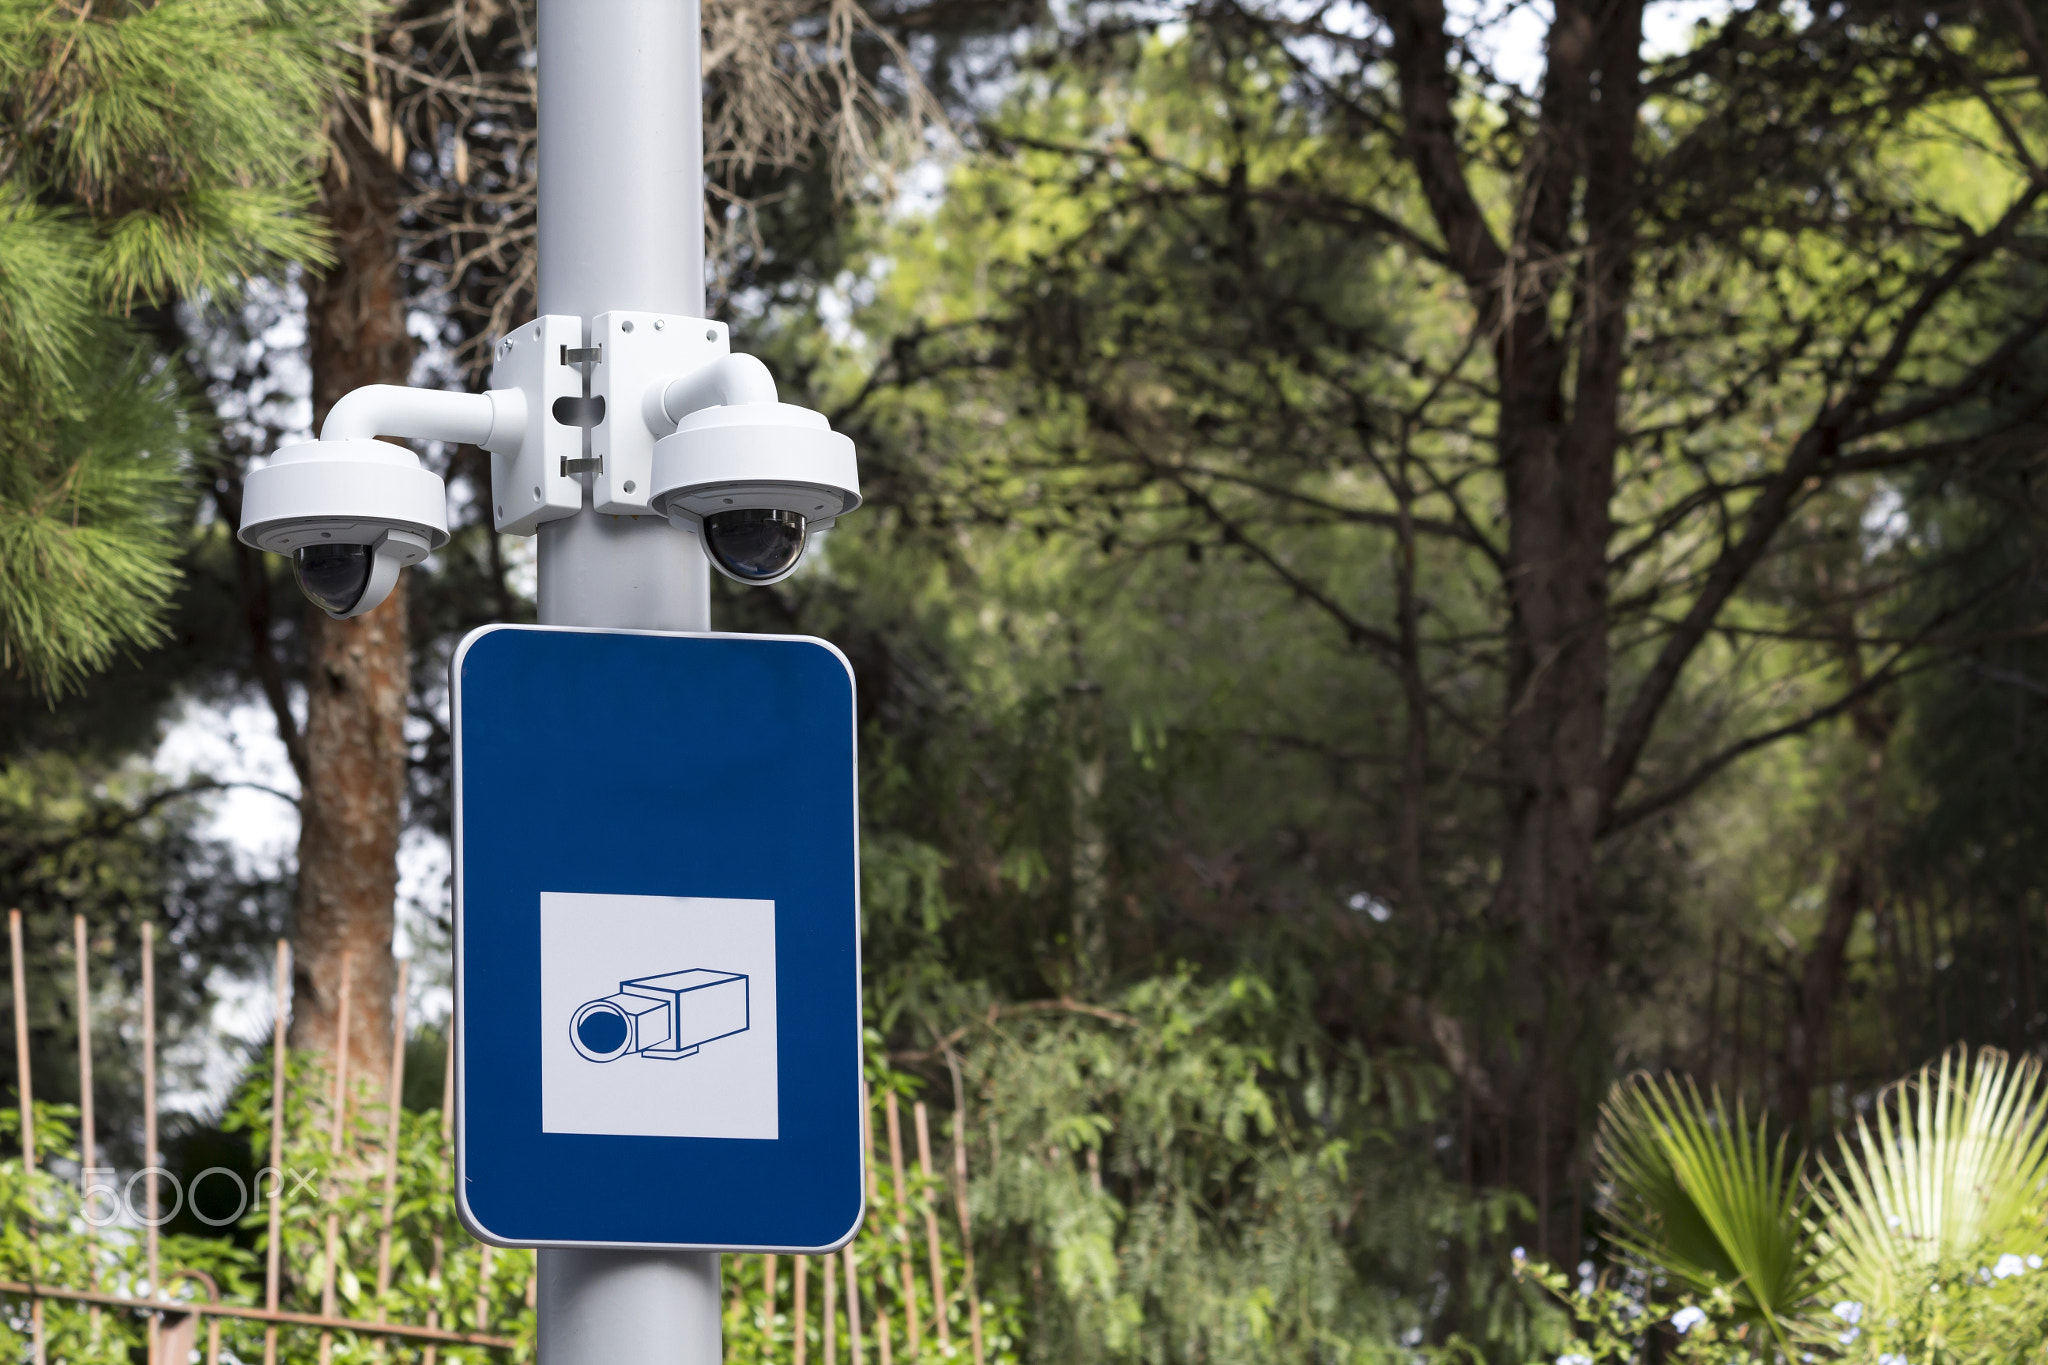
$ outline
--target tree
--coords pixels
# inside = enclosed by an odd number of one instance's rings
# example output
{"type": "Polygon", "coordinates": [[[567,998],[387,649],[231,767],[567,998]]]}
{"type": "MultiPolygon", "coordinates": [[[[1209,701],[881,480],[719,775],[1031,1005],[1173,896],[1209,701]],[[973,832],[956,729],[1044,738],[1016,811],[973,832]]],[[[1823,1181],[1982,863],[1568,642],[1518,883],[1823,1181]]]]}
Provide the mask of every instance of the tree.
{"type": "Polygon", "coordinates": [[[178,301],[230,299],[247,275],[321,257],[321,231],[307,212],[330,42],[347,27],[347,6],[309,0],[165,1],[96,14],[90,5],[9,4],[0,15],[0,83],[8,127],[0,164],[0,442],[0,666],[52,697],[119,655],[163,640],[182,547],[177,511],[202,428],[154,343],[127,320],[178,301]]]}
{"type": "MultiPolygon", "coordinates": [[[[1925,581],[1937,551],[1872,535],[1864,519],[1905,470],[1961,466],[2037,438],[2043,396],[2034,359],[2047,318],[2028,246],[2039,220],[2038,71],[2026,27],[2006,11],[1738,8],[1679,55],[1645,59],[1641,5],[1557,8],[1533,94],[1495,77],[1440,7],[1386,0],[1363,30],[1238,3],[1184,7],[1164,37],[1151,24],[1078,30],[1029,93],[983,127],[991,156],[962,170],[926,244],[890,240],[896,271],[861,325],[876,341],[845,405],[929,516],[1078,534],[1117,556],[1226,554],[1264,575],[1353,657],[1390,813],[1363,894],[1425,919],[1458,950],[1415,965],[1408,1027],[1458,1073],[1480,1128],[1465,1143],[1479,1180],[1515,1184],[1534,1199],[1537,1250],[1572,1247],[1593,1084],[1661,923],[1653,851],[1675,816],[1743,758],[1825,729],[1966,639],[1960,614],[2009,580],[1964,559],[1940,599],[1909,606],[1900,585],[1925,581]],[[1835,547],[1865,570],[1831,580],[1815,571],[1835,547]]],[[[1336,1019],[1377,1013],[1351,996],[1336,1019]]]]}
{"type": "MultiPolygon", "coordinates": [[[[7,4],[0,13],[0,411],[0,791],[0,882],[25,916],[30,959],[30,1046],[46,1077],[61,1075],[76,1033],[68,986],[72,915],[87,915],[105,1022],[120,1020],[133,985],[139,925],[154,919],[165,937],[163,1024],[171,1036],[203,1020],[212,973],[241,966],[280,919],[275,895],[206,833],[193,796],[218,784],[175,785],[135,771],[131,751],[149,740],[175,683],[162,671],[111,670],[122,658],[168,646],[218,667],[226,651],[179,594],[195,540],[189,533],[195,474],[211,450],[212,424],[182,368],[176,310],[226,312],[252,277],[324,259],[324,233],[310,209],[333,41],[351,28],[352,9],[324,0],[164,0],[119,6],[7,4]]],[[[125,1092],[100,1109],[116,1131],[137,1108],[125,1092]]],[[[118,1084],[129,1074],[127,1058],[107,1054],[104,1073],[118,1084]]],[[[44,1096],[63,1095],[68,1083],[50,1080],[44,1096]]]]}
{"type": "MultiPolygon", "coordinates": [[[[388,1075],[393,1044],[389,1004],[397,977],[392,945],[409,748],[405,731],[410,671],[406,583],[400,583],[381,606],[359,618],[335,621],[310,602],[304,605],[306,719],[301,727],[288,708],[274,710],[301,785],[293,971],[292,1045],[333,1056],[345,1047],[350,1073],[376,1078],[388,1075]],[[344,990],[354,997],[348,1038],[337,1037],[344,990]]],[[[336,401],[353,389],[372,384],[404,385],[412,380],[415,344],[406,327],[411,301],[402,243],[405,140],[391,125],[382,82],[367,55],[363,86],[338,99],[330,114],[330,148],[319,199],[336,243],[333,263],[307,280],[307,332],[315,430],[336,401]]]]}

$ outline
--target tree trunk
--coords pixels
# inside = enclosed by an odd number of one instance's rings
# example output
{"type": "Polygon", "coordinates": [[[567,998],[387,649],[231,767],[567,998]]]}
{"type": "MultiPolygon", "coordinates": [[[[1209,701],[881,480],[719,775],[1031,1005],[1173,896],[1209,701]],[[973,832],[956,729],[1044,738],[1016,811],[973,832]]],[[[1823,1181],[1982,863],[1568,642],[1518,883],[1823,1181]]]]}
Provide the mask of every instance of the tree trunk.
{"type": "MultiPolygon", "coordinates": [[[[1824,922],[1795,982],[1786,1035],[1780,1094],[1780,1118],[1801,1134],[1811,1126],[1813,1093],[1822,1080],[1832,1032],[1833,1015],[1843,987],[1848,943],[1863,912],[1879,893],[1883,770],[1895,721],[1885,698],[1871,698],[1852,712],[1854,735],[1866,752],[1848,824],[1829,882],[1824,922]]],[[[1853,682],[1861,682],[1861,669],[1853,641],[1845,641],[1844,650],[1853,682]]]]}
{"type": "Polygon", "coordinates": [[[1609,656],[1608,560],[1628,306],[1633,282],[1635,196],[1633,149],[1639,106],[1640,1],[1603,5],[1560,0],[1550,36],[1542,125],[1525,192],[1530,208],[1498,295],[1499,452],[1507,509],[1508,688],[1500,734],[1505,809],[1500,872],[1491,907],[1494,925],[1514,944],[1513,1047],[1502,1063],[1509,1120],[1528,1131],[1528,1169],[1500,1174],[1537,1197],[1534,1243],[1539,1255],[1578,1259],[1570,1193],[1585,1126],[1583,1073],[1604,1065],[1598,1044],[1608,948],[1597,901],[1597,844],[1603,819],[1609,656]],[[1561,292],[1570,296],[1569,323],[1558,327],[1554,301],[1561,292]]]}
{"type": "MultiPolygon", "coordinates": [[[[405,582],[403,575],[388,601],[361,618],[338,622],[307,606],[307,713],[303,740],[307,766],[299,846],[292,1044],[333,1055],[344,959],[351,963],[349,1073],[375,1089],[388,1072],[392,1044],[389,1008],[396,976],[392,950],[397,867],[409,755],[403,731],[410,685],[405,582]]],[[[315,427],[341,395],[364,384],[408,382],[414,346],[408,336],[399,237],[400,186],[385,149],[371,146],[358,119],[342,112],[322,188],[323,206],[334,235],[335,264],[308,282],[308,327],[315,427]]]]}

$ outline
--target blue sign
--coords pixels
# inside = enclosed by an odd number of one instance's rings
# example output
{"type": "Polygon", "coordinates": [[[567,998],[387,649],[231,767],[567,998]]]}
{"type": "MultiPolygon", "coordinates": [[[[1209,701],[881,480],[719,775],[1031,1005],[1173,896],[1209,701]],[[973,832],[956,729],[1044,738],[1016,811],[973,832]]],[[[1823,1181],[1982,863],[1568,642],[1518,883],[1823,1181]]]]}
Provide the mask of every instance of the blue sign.
{"type": "Polygon", "coordinates": [[[864,1212],[853,681],[845,658],[827,642],[804,638],[490,626],[468,635],[452,660],[458,1208],[473,1233],[499,1245],[667,1246],[736,1251],[825,1251],[845,1243],[864,1212]]]}

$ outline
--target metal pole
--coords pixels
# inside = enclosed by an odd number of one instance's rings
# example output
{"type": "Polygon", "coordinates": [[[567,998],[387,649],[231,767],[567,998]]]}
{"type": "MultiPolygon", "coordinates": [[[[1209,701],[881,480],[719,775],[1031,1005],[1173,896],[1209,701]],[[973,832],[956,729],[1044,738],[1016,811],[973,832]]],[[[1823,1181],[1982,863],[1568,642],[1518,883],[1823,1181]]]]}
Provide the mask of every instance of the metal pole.
{"type": "MultiPolygon", "coordinates": [[[[705,309],[700,11],[698,0],[539,0],[539,312],[586,319],[610,309],[628,308],[703,316],[705,309]]],[[[722,1359],[719,1260],[715,1253],[543,1248],[537,1255],[538,1365],[714,1365],[722,1359]]],[[[616,518],[593,512],[587,498],[581,514],[543,524],[538,535],[538,610],[543,624],[678,630],[708,630],[710,569],[697,538],[656,518],[616,518]]]]}
{"type": "Polygon", "coordinates": [[[711,1253],[666,1253],[623,1250],[545,1249],[540,1252],[537,1310],[538,1359],[541,1365],[706,1365],[721,1360],[720,1318],[721,1298],[718,1257],[711,1253]]]}
{"type": "MultiPolygon", "coordinates": [[[[539,8],[539,95],[538,312],[573,315],[587,320],[606,310],[628,308],[702,316],[705,310],[700,8],[697,0],[541,0],[539,8]]],[[[543,524],[538,534],[538,607],[541,623],[671,630],[709,630],[709,564],[696,537],[652,516],[636,520],[593,513],[586,497],[583,513],[543,524]]]]}

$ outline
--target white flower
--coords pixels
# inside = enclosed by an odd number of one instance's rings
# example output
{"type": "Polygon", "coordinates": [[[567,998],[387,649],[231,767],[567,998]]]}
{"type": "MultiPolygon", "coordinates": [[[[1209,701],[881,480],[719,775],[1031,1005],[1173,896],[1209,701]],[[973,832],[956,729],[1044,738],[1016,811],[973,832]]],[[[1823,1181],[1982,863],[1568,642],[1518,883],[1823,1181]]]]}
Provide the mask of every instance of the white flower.
{"type": "Polygon", "coordinates": [[[1591,1358],[1583,1354],[1573,1354],[1560,1355],[1557,1360],[1557,1365],[1592,1365],[1591,1358]]]}
{"type": "Polygon", "coordinates": [[[1671,1316],[1670,1320],[1673,1327],[1682,1335],[1708,1320],[1706,1312],[1698,1306],[1686,1306],[1671,1316]]]}
{"type": "Polygon", "coordinates": [[[2026,1264],[2029,1269],[2040,1269],[2043,1264],[2043,1258],[2037,1254],[2031,1254],[2026,1257],[2026,1264]]]}
{"type": "Polygon", "coordinates": [[[1995,1278],[2002,1279],[2023,1274],[2029,1268],[2024,1260],[2016,1254],[2007,1253],[2001,1255],[1992,1268],[1991,1273],[1995,1278]]]}
{"type": "Polygon", "coordinates": [[[1864,1313],[1864,1306],[1860,1302],[1846,1301],[1835,1305],[1832,1310],[1833,1314],[1847,1323],[1854,1324],[1859,1323],[1864,1313]]]}

